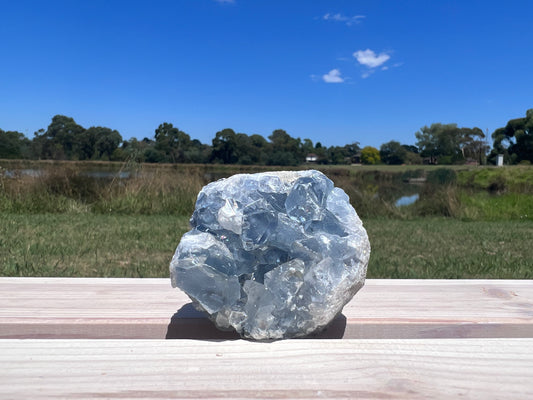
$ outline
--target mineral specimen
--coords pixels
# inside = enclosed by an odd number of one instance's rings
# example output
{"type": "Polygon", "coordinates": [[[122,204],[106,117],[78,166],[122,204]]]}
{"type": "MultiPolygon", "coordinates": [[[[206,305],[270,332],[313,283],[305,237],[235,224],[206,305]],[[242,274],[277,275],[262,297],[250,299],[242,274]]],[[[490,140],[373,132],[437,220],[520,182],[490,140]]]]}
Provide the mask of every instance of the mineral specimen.
{"type": "Polygon", "coordinates": [[[237,175],[208,184],[200,191],[191,220],[192,230],[183,235],[170,265],[172,285],[187,293],[197,308],[206,312],[220,329],[235,329],[242,337],[262,340],[304,336],[324,328],[363,285],[370,253],[370,246],[365,229],[343,190],[337,187],[321,172],[311,171],[287,171],[237,175]]]}

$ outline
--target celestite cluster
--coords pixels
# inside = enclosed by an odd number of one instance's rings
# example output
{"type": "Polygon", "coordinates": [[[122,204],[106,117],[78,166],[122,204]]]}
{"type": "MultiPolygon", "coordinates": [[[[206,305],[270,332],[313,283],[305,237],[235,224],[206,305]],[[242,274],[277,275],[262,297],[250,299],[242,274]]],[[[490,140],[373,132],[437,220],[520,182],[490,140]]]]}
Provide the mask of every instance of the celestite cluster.
{"type": "Polygon", "coordinates": [[[242,337],[262,340],[304,336],[323,328],[332,320],[363,285],[370,253],[370,246],[365,229],[343,190],[337,187],[321,172],[312,170],[240,174],[208,184],[199,193],[191,222],[192,230],[183,235],[170,265],[172,285],[187,293],[197,308],[206,312],[220,329],[235,329],[242,337]]]}

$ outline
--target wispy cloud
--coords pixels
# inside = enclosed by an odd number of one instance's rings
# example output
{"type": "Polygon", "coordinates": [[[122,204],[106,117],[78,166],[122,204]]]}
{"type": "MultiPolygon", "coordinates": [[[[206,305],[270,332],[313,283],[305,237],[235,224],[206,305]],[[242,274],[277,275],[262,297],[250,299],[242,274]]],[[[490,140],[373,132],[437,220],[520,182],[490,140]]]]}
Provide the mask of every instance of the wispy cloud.
{"type": "Polygon", "coordinates": [[[373,51],[369,49],[364,50],[359,50],[353,53],[353,55],[360,64],[370,68],[374,68],[378,67],[382,65],[390,59],[389,55],[383,52],[379,54],[377,54],[373,51]]]}
{"type": "Polygon", "coordinates": [[[328,72],[328,73],[323,75],[322,78],[324,82],[329,83],[340,83],[344,82],[344,78],[341,75],[341,71],[337,69],[333,69],[328,72]]]}
{"type": "Polygon", "coordinates": [[[213,0],[215,1],[222,4],[234,4],[235,2],[235,0],[213,0]]]}
{"type": "Polygon", "coordinates": [[[360,21],[366,17],[362,15],[348,16],[338,13],[334,14],[330,13],[326,13],[322,18],[323,20],[337,22],[342,22],[349,26],[355,24],[362,22],[360,21]]]}

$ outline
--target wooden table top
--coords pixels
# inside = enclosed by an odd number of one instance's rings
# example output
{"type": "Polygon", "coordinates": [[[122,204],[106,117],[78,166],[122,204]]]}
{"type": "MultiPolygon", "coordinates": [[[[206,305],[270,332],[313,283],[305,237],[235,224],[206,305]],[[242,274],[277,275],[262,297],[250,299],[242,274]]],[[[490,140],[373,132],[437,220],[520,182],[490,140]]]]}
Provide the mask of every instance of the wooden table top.
{"type": "Polygon", "coordinates": [[[345,308],[342,315],[322,334],[309,339],[259,342],[237,339],[233,334],[218,331],[204,316],[193,309],[187,296],[170,287],[169,279],[13,278],[0,278],[0,399],[94,399],[111,398],[134,399],[191,398],[280,399],[287,398],[434,399],[533,399],[533,281],[471,280],[368,280],[365,286],[345,308]]]}

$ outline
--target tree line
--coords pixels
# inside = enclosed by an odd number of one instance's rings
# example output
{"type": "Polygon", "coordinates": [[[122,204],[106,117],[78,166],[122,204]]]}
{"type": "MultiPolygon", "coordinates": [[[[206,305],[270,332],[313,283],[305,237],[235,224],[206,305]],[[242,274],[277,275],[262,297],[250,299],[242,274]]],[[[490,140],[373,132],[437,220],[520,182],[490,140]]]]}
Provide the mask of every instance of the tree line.
{"type": "Polygon", "coordinates": [[[322,164],[348,164],[352,163],[377,164],[462,164],[468,162],[481,164],[494,163],[498,154],[503,154],[506,164],[533,163],[533,109],[529,109],[525,117],[511,120],[503,127],[496,129],[492,134],[492,148],[489,144],[487,135],[477,127],[471,128],[459,127],[455,124],[436,123],[421,128],[415,135],[416,141],[415,145],[402,144],[393,140],[381,145],[379,149],[369,146],[361,148],[358,140],[343,146],[323,146],[320,142],[314,143],[309,139],[294,138],[282,129],[275,130],[266,138],[258,134],[237,133],[229,128],[216,132],[211,144],[204,144],[166,121],[159,125],[151,138],[124,140],[118,131],[107,127],[95,127],[85,128],[75,122],[73,118],[62,115],[54,116],[49,126],[36,132],[31,140],[18,131],[0,131],[0,159],[26,159],[132,161],[155,163],[208,163],[294,166],[310,161],[322,164]]]}

